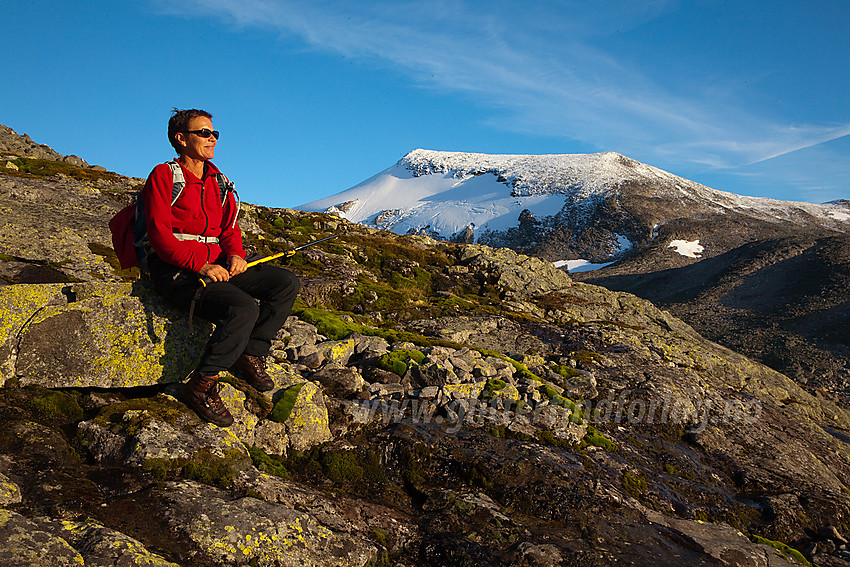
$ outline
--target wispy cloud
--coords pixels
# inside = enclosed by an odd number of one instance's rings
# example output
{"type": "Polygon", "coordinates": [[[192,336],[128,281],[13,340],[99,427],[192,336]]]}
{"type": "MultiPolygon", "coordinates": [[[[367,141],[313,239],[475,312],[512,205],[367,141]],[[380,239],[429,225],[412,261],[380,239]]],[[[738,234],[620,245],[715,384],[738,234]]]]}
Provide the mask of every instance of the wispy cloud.
{"type": "Polygon", "coordinates": [[[598,39],[613,29],[625,30],[652,21],[670,9],[671,1],[635,2],[622,0],[589,4],[582,1],[519,3],[493,0],[484,12],[472,4],[442,0],[349,2],[344,1],[271,0],[186,0],[157,4],[172,14],[215,16],[235,26],[261,28],[299,39],[311,48],[374,61],[401,70],[420,86],[464,93],[494,109],[491,125],[505,130],[536,133],[573,139],[600,150],[612,149],[644,159],[677,166],[717,169],[756,164],[849,135],[850,125],[784,124],[748,109],[718,102],[708,91],[685,93],[655,81],[598,46],[598,39]]]}

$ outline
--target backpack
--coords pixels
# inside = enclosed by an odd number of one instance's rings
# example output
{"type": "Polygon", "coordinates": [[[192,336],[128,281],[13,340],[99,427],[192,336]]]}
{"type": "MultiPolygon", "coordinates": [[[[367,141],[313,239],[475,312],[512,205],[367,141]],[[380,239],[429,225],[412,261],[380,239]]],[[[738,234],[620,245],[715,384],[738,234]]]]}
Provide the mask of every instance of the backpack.
{"type": "MultiPolygon", "coordinates": [[[[147,257],[152,252],[147,235],[145,211],[141,191],[136,194],[136,202],[120,210],[109,222],[109,227],[112,234],[113,247],[119,260],[121,269],[129,269],[133,267],[138,267],[143,270],[147,269],[147,257]]],[[[172,171],[172,182],[173,180],[171,207],[175,204],[185,188],[185,179],[179,163],[175,159],[167,162],[172,171]]],[[[224,174],[216,173],[215,177],[221,193],[221,206],[225,206],[228,195],[232,192],[237,200],[237,209],[234,218],[234,224],[239,213],[238,196],[234,188],[234,184],[224,174]]]]}

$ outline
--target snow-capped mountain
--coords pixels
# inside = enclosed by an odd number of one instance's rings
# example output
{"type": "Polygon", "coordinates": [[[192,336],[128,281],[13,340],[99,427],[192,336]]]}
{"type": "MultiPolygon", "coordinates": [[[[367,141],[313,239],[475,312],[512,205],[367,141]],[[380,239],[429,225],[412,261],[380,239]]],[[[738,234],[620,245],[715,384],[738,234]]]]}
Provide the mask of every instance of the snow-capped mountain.
{"type": "Polygon", "coordinates": [[[850,208],[846,201],[817,204],[740,196],[710,188],[615,153],[560,155],[498,155],[420,150],[412,151],[390,168],[341,193],[299,206],[303,210],[333,213],[352,221],[402,234],[417,232],[439,237],[478,241],[521,249],[554,259],[586,258],[599,262],[610,261],[633,247],[654,240],[661,227],[677,219],[722,215],[764,223],[813,227],[829,231],[846,232],[850,224],[850,208]]]}

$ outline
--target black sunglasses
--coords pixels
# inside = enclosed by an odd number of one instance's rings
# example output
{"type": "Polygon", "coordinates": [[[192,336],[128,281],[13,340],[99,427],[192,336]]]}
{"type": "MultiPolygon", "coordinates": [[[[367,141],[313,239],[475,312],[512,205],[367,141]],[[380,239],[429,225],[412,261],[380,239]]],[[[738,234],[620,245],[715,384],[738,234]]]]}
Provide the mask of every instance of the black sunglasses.
{"type": "Polygon", "coordinates": [[[213,136],[217,139],[219,139],[220,135],[219,131],[215,130],[211,130],[206,128],[198,130],[186,131],[186,133],[195,134],[201,137],[206,138],[213,136]]]}

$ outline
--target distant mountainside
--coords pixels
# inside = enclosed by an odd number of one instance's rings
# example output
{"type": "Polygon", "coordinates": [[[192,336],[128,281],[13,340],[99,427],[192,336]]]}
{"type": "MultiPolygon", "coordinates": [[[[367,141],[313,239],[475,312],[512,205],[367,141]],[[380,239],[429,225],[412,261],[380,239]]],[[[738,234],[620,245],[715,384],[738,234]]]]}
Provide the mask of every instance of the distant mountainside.
{"type": "Polygon", "coordinates": [[[632,293],[668,308],[711,339],[741,351],[810,386],[850,394],[850,339],[844,329],[850,320],[847,239],[850,226],[850,200],[816,204],[747,197],[713,189],[617,154],[518,156],[414,150],[391,167],[345,192],[301,206],[303,210],[325,211],[366,225],[389,229],[399,233],[423,233],[442,238],[507,247],[567,266],[577,279],[632,293]]]}

